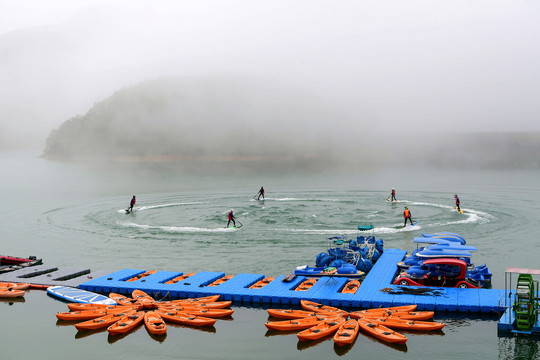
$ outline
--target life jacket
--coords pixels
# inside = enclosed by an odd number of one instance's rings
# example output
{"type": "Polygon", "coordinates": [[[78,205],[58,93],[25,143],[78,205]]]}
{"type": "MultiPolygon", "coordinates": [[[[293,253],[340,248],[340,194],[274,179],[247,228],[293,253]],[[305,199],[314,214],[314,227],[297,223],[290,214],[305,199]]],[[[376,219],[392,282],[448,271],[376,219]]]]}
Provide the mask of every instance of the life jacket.
{"type": "Polygon", "coordinates": [[[395,194],[395,190],[392,190],[391,195],[394,196],[395,194]]]}
{"type": "Polygon", "coordinates": [[[460,203],[460,201],[458,197],[455,198],[456,205],[459,205],[460,203]]]}
{"type": "Polygon", "coordinates": [[[232,211],[228,213],[228,219],[231,220],[232,220],[233,216],[233,212],[232,211]]]}
{"type": "Polygon", "coordinates": [[[132,206],[135,205],[136,201],[136,199],[134,198],[132,198],[131,203],[132,206]]]}
{"type": "Polygon", "coordinates": [[[404,210],[403,214],[404,218],[406,218],[410,217],[410,212],[407,208],[406,210],[404,210]]]}

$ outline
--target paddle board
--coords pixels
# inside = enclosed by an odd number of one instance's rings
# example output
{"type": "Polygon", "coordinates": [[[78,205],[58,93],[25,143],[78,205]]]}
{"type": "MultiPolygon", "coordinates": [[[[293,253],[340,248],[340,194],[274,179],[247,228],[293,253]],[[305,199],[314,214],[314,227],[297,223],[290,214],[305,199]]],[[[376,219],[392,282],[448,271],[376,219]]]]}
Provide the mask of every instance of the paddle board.
{"type": "Polygon", "coordinates": [[[405,226],[399,225],[393,227],[396,229],[402,229],[407,228],[407,229],[416,225],[417,225],[418,221],[416,221],[412,224],[409,224],[405,226]]]}
{"type": "Polygon", "coordinates": [[[367,231],[375,229],[373,225],[360,225],[356,227],[359,229],[357,230],[362,231],[367,231]]]}
{"type": "Polygon", "coordinates": [[[62,286],[53,286],[47,288],[47,293],[51,295],[70,302],[83,303],[103,304],[110,305],[118,305],[115,301],[103,295],[88,291],[72,287],[62,286]]]}

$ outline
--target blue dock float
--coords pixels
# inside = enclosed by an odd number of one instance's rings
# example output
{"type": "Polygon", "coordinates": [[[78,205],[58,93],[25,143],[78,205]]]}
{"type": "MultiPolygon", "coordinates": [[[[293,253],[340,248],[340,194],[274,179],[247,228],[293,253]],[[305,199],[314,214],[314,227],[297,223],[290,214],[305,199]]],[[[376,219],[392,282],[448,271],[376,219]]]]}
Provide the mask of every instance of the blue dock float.
{"type": "Polygon", "coordinates": [[[429,295],[391,294],[383,290],[397,288],[391,283],[398,271],[397,263],[404,259],[407,251],[396,249],[386,249],[368,274],[355,294],[345,294],[340,292],[349,280],[341,277],[321,277],[308,291],[294,291],[307,277],[297,276],[292,282],[282,282],[283,276],[276,277],[273,281],[261,288],[249,289],[251,285],[266,277],[262,274],[253,274],[241,273],[217,286],[207,286],[226,274],[219,272],[201,272],[173,284],[164,283],[183,274],[182,272],[160,271],[135,281],[126,281],[146,271],[138,269],[125,269],[81,283],[78,288],[101,293],[114,293],[129,294],[136,289],[141,289],[157,299],[169,297],[174,298],[199,297],[219,294],[223,300],[230,300],[237,304],[269,304],[273,306],[292,306],[299,305],[302,299],[342,308],[371,308],[417,304],[419,310],[480,313],[502,313],[506,310],[500,301],[505,293],[505,290],[492,289],[430,288],[438,291],[438,296],[429,295]]]}

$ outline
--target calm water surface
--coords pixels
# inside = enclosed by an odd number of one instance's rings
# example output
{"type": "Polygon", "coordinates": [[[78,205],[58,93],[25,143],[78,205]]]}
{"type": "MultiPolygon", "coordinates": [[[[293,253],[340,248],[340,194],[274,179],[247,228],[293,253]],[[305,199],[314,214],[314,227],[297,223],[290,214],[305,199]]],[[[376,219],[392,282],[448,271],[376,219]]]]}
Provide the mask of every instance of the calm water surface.
{"type": "MultiPolygon", "coordinates": [[[[539,217],[540,171],[465,171],[426,169],[359,169],[331,174],[276,174],[233,169],[211,173],[204,168],[187,171],[160,164],[129,166],[121,164],[111,168],[100,165],[51,162],[32,155],[5,153],[0,155],[2,206],[0,221],[2,254],[22,256],[38,255],[47,265],[89,267],[93,270],[117,270],[127,268],[191,272],[220,271],[230,274],[257,273],[273,276],[289,273],[298,265],[313,265],[315,256],[326,249],[326,238],[335,235],[357,236],[356,225],[374,224],[376,237],[383,239],[386,248],[414,249],[413,238],[423,232],[451,231],[459,233],[480,250],[472,258],[477,265],[486,263],[494,274],[493,287],[504,288],[504,270],[509,266],[539,268],[537,246],[539,217]],[[408,206],[419,223],[414,231],[401,229],[403,206],[408,206]],[[226,230],[226,214],[231,207],[244,227],[226,230]],[[453,193],[459,193],[465,213],[460,215],[453,208],[453,193]],[[138,195],[135,211],[127,216],[124,211],[133,194],[138,195]],[[267,190],[267,199],[261,203],[253,198],[262,184],[267,190]],[[385,202],[392,187],[397,189],[398,203],[385,202]]],[[[142,328],[122,338],[110,338],[106,332],[78,333],[75,328],[57,322],[54,313],[68,310],[65,304],[49,297],[42,291],[27,292],[24,302],[0,301],[0,311],[2,315],[0,359],[26,359],[36,356],[52,358],[61,350],[65,357],[87,359],[106,356],[121,359],[213,359],[244,358],[285,359],[370,358],[378,356],[388,359],[453,359],[466,356],[478,359],[538,359],[538,344],[535,340],[497,337],[497,317],[457,317],[453,314],[437,313],[436,318],[448,324],[443,331],[434,335],[406,333],[409,339],[405,347],[393,347],[361,334],[351,348],[335,349],[331,339],[307,344],[298,342],[295,334],[275,335],[267,332],[263,324],[267,319],[265,308],[236,306],[233,320],[219,320],[213,329],[205,330],[171,326],[165,339],[154,339],[142,328]]]]}

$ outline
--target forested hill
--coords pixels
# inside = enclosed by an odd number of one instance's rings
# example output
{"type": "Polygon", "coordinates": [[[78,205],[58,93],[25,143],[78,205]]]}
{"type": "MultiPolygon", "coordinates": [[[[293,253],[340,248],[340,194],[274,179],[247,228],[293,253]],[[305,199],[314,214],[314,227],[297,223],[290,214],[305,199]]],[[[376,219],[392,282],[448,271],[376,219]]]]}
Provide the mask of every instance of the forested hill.
{"type": "Polygon", "coordinates": [[[194,162],[198,165],[204,161],[210,168],[224,161],[265,166],[266,171],[290,169],[334,169],[339,166],[347,171],[358,169],[371,169],[377,166],[420,166],[462,168],[515,168],[540,169],[540,133],[477,133],[451,132],[427,133],[417,129],[413,132],[399,129],[383,134],[377,132],[378,121],[376,111],[359,99],[356,109],[349,109],[268,81],[209,76],[188,78],[161,78],[122,89],[103,101],[96,103],[84,116],[76,116],[66,121],[47,138],[43,156],[50,159],[143,161],[194,162]]]}
{"type": "Polygon", "coordinates": [[[308,157],[327,156],[326,146],[320,146],[322,140],[329,139],[328,126],[335,126],[336,114],[318,100],[269,82],[213,77],[194,78],[165,78],[149,81],[122,89],[103,101],[96,103],[84,116],[76,116],[66,121],[47,138],[43,156],[47,158],[66,159],[152,159],[209,159],[223,157],[245,158],[308,157]]]}

